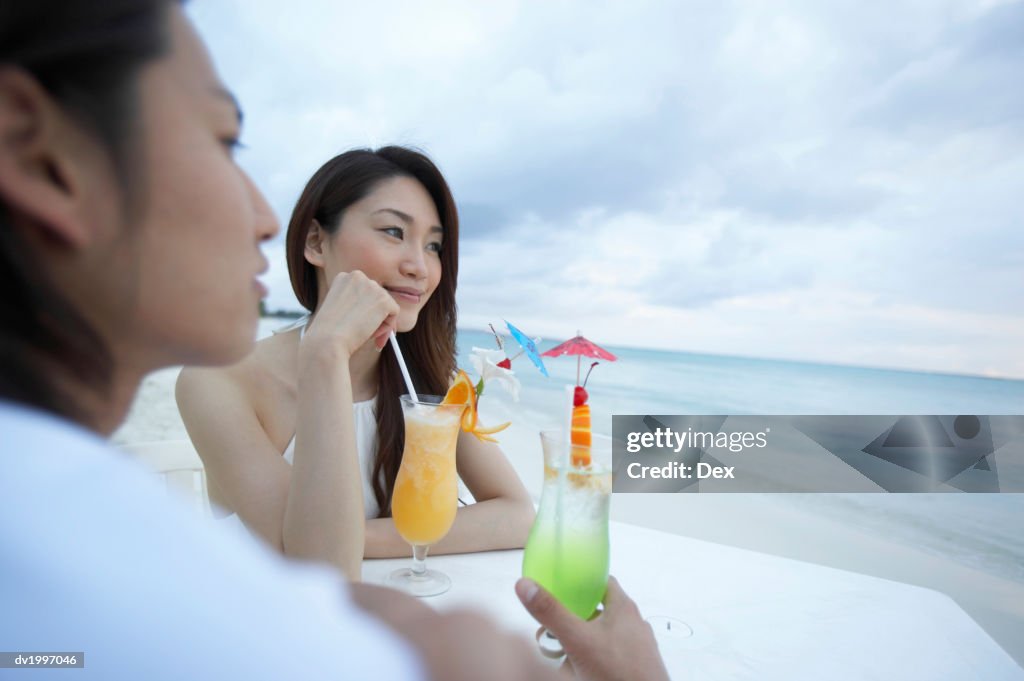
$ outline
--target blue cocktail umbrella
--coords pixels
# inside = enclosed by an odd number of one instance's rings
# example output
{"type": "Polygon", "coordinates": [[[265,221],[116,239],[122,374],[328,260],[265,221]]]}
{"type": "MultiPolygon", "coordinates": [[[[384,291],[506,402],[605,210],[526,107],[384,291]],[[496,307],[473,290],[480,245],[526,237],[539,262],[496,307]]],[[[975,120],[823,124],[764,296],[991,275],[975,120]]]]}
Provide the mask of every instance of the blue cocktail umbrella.
{"type": "Polygon", "coordinates": [[[521,347],[527,356],[545,377],[549,375],[534,341],[528,337],[520,330],[506,320],[506,324],[510,332],[513,337],[521,347]]]}

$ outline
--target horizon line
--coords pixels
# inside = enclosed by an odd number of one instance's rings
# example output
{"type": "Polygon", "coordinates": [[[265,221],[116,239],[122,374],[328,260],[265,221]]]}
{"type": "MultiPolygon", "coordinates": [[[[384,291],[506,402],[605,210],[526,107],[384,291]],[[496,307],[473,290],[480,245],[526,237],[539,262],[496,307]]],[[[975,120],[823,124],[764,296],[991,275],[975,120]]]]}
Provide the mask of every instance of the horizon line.
{"type": "MultiPolygon", "coordinates": [[[[879,365],[847,363],[832,361],[797,359],[776,356],[717,353],[703,351],[636,345],[609,343],[608,347],[639,351],[686,354],[698,356],[772,362],[785,362],[795,364],[848,369],[861,369],[941,376],[945,376],[1014,382],[1024,382],[1024,376],[1004,375],[984,375],[986,374],[879,365]]],[[[304,311],[279,309],[274,311],[267,310],[260,318],[277,318],[294,319],[308,313],[304,311]]],[[[491,330],[471,325],[456,324],[457,330],[464,330],[491,335],[491,330]]],[[[572,337],[565,337],[558,342],[566,340],[572,337]]],[[[509,337],[505,332],[502,336],[509,337]]]]}

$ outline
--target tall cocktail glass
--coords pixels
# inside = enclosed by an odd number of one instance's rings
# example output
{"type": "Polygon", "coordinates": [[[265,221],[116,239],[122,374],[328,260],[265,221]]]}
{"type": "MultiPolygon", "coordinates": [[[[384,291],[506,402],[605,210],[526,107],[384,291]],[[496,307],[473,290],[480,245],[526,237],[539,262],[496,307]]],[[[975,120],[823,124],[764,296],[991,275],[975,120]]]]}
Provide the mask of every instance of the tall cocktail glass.
{"type": "MultiPolygon", "coordinates": [[[[590,464],[585,466],[571,465],[566,468],[564,462],[586,457],[565,457],[568,444],[561,429],[540,432],[544,458],[544,483],[539,509],[524,552],[523,575],[536,581],[579,617],[586,619],[592,616],[605,594],[609,567],[609,509],[612,484],[611,438],[594,434],[590,448],[590,464]]],[[[562,653],[556,639],[548,631],[537,639],[543,652],[556,656],[562,653]]],[[[571,445],[578,456],[579,445],[571,445]]]]}
{"type": "Polygon", "coordinates": [[[426,569],[426,558],[429,547],[442,539],[448,532],[455,518],[458,500],[456,464],[456,446],[464,405],[441,405],[442,397],[419,394],[419,403],[414,403],[407,394],[401,397],[405,427],[405,441],[401,464],[397,476],[391,503],[392,515],[397,531],[413,547],[412,567],[396,570],[389,576],[388,583],[413,595],[422,597],[442,594],[450,588],[450,578],[442,572],[426,569]]]}

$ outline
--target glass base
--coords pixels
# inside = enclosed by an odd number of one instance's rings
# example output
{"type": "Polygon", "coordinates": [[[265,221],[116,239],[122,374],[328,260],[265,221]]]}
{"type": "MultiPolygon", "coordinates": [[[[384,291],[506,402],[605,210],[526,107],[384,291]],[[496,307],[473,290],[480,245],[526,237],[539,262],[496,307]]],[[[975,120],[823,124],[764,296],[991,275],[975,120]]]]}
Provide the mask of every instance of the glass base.
{"type": "Polygon", "coordinates": [[[543,627],[536,632],[536,639],[539,652],[545,657],[556,660],[559,660],[565,656],[565,651],[557,637],[547,629],[543,627]]]}
{"type": "Polygon", "coordinates": [[[445,574],[437,570],[429,569],[417,574],[410,568],[402,568],[392,572],[388,577],[386,583],[390,587],[395,588],[417,597],[427,597],[439,595],[448,591],[451,586],[451,579],[445,574]]]}
{"type": "Polygon", "coordinates": [[[653,615],[645,618],[652,628],[660,650],[669,667],[674,666],[668,662],[670,658],[693,661],[693,657],[687,657],[691,652],[704,649],[714,645],[718,638],[716,631],[698,616],[691,613],[682,612],[669,615],[653,615]]]}
{"type": "Polygon", "coordinates": [[[692,637],[695,634],[693,628],[685,622],[675,617],[659,615],[655,615],[646,618],[647,623],[651,625],[656,637],[668,639],[684,639],[692,637]]]}

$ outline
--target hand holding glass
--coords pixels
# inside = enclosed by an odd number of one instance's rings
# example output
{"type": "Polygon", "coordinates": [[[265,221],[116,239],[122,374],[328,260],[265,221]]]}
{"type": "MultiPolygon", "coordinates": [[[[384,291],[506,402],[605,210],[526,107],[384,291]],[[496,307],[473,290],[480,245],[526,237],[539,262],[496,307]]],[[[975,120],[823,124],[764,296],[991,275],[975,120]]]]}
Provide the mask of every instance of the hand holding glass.
{"type": "MultiPolygon", "coordinates": [[[[591,463],[587,466],[571,466],[563,471],[567,444],[563,430],[542,431],[541,439],[544,456],[544,485],[539,509],[524,552],[523,576],[533,579],[576,615],[584,619],[590,618],[603,598],[607,587],[609,564],[609,503],[612,483],[611,464],[611,438],[594,434],[590,452],[591,463]]],[[[562,654],[556,639],[546,631],[543,639],[537,638],[543,652],[554,657],[562,654]]]]}

